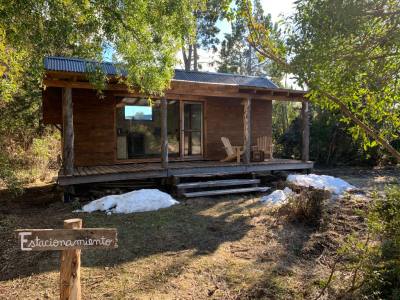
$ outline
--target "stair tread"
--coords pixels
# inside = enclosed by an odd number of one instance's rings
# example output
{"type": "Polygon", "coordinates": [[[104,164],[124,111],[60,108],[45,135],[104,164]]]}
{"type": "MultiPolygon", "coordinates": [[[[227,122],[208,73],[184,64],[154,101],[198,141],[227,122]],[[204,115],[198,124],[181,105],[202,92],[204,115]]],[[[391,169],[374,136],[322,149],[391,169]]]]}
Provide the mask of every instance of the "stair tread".
{"type": "Polygon", "coordinates": [[[257,179],[230,179],[228,180],[215,180],[211,181],[184,183],[178,184],[175,186],[179,189],[197,188],[208,187],[219,187],[223,186],[240,185],[259,184],[261,180],[257,179]]]}
{"type": "Polygon", "coordinates": [[[191,192],[186,192],[182,193],[185,197],[189,198],[190,197],[194,197],[207,196],[216,195],[233,194],[237,193],[256,192],[264,192],[270,189],[269,187],[249,187],[247,188],[230,189],[218,190],[209,191],[191,192]]]}

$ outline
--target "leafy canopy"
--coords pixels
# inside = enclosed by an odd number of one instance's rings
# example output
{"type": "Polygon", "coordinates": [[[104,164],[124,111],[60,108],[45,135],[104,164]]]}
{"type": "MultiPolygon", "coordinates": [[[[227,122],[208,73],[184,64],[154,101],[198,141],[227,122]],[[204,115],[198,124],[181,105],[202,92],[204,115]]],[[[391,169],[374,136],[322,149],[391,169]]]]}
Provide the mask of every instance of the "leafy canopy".
{"type": "Polygon", "coordinates": [[[250,30],[249,41],[261,55],[277,62],[285,72],[294,74],[300,83],[310,90],[309,96],[312,101],[330,110],[340,110],[343,114],[342,121],[352,124],[351,131],[355,138],[363,138],[365,147],[374,146],[378,142],[400,160],[400,154],[388,143],[399,137],[400,119],[400,95],[399,91],[400,77],[400,2],[396,0],[299,0],[295,2],[296,8],[294,15],[287,22],[285,43],[281,43],[274,36],[271,29],[251,18],[251,3],[247,0],[239,1],[240,13],[246,16],[250,30]]]}
{"type": "MultiPolygon", "coordinates": [[[[41,111],[41,85],[44,73],[43,66],[43,58],[47,55],[78,57],[101,61],[104,49],[112,47],[116,53],[114,60],[124,66],[128,73],[127,78],[121,78],[129,87],[137,89],[149,94],[160,94],[167,88],[172,77],[177,49],[181,46],[181,37],[194,35],[194,21],[193,11],[205,7],[202,0],[45,0],[0,0],[0,186],[3,182],[9,187],[18,186],[19,170],[33,167],[27,163],[26,158],[35,139],[40,139],[45,136],[45,130],[40,121],[41,111]]],[[[88,76],[92,83],[96,83],[98,88],[104,87],[105,76],[100,72],[91,72],[88,76]]]]}
{"type": "Polygon", "coordinates": [[[46,0],[32,0],[18,1],[0,0],[0,95],[1,101],[9,100],[20,89],[27,76],[33,76],[38,83],[42,74],[43,56],[48,55],[64,55],[101,60],[104,46],[112,47],[117,52],[115,60],[125,65],[129,76],[124,81],[131,87],[139,87],[142,91],[152,94],[162,93],[172,79],[176,52],[180,45],[182,35],[193,35],[194,19],[192,12],[194,7],[201,7],[202,0],[137,0],[133,1],[125,0],[85,0],[81,1],[67,0],[60,1],[46,0]]]}

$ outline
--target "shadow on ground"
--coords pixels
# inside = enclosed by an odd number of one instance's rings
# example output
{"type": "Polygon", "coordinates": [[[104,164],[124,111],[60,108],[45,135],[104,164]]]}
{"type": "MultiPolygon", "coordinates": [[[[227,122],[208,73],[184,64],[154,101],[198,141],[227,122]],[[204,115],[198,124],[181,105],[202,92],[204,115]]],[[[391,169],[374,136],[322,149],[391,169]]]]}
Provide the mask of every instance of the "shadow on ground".
{"type": "Polygon", "coordinates": [[[94,250],[83,251],[82,258],[82,264],[86,267],[98,266],[100,267],[113,266],[132,261],[155,254],[191,250],[195,256],[213,253],[223,242],[239,240],[252,228],[248,221],[249,217],[238,213],[242,210],[251,208],[254,204],[237,207],[238,201],[228,202],[223,198],[201,199],[190,200],[170,208],[152,212],[108,216],[103,213],[84,214],[80,213],[72,213],[73,207],[59,202],[59,196],[50,185],[42,190],[34,189],[28,190],[22,197],[4,202],[0,211],[0,257],[2,262],[0,269],[0,280],[7,280],[59,269],[59,253],[55,251],[43,252],[23,252],[19,250],[14,230],[25,228],[62,228],[63,219],[79,217],[83,219],[84,227],[101,227],[108,228],[116,227],[118,231],[118,248],[111,250],[94,250]],[[219,213],[218,206],[223,204],[224,208],[219,213]]]}

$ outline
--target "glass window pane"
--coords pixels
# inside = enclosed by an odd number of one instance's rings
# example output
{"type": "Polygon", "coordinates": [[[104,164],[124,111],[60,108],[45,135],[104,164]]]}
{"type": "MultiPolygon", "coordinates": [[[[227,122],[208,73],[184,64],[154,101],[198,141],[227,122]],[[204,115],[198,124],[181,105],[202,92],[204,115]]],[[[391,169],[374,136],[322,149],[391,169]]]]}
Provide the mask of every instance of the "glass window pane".
{"type": "MultiPolygon", "coordinates": [[[[116,127],[117,133],[117,159],[124,159],[155,158],[160,158],[161,154],[161,114],[159,101],[154,101],[153,106],[149,106],[147,99],[139,98],[125,98],[117,107],[116,127]]],[[[169,148],[171,155],[179,156],[179,103],[175,101],[168,101],[168,139],[170,143],[169,148]]]]}
{"type": "Polygon", "coordinates": [[[201,132],[195,131],[189,131],[185,132],[185,143],[184,148],[185,154],[186,156],[195,155],[201,155],[201,132]]]}
{"type": "Polygon", "coordinates": [[[152,107],[148,106],[139,106],[127,105],[124,107],[125,119],[128,120],[139,120],[137,121],[144,120],[151,121],[152,119],[152,107]]]}

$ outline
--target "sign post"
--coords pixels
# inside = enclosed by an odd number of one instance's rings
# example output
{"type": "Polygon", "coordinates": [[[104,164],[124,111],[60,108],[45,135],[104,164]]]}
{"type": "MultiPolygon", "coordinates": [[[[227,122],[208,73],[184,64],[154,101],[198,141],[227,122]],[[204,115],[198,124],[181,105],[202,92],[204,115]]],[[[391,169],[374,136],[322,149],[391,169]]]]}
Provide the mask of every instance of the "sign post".
{"type": "Polygon", "coordinates": [[[117,247],[117,230],[114,228],[82,228],[82,219],[69,219],[64,221],[64,229],[27,229],[17,230],[20,247],[22,251],[48,251],[61,250],[60,283],[60,300],[81,300],[80,270],[81,258],[81,249],[108,249],[117,247]]]}
{"type": "MultiPolygon", "coordinates": [[[[81,252],[81,249],[74,249],[70,250],[63,250],[61,253],[60,280],[60,300],[81,299],[80,272],[80,268],[81,260],[80,256],[81,252]]],[[[64,229],[82,229],[82,219],[70,219],[64,221],[64,229]]]]}

